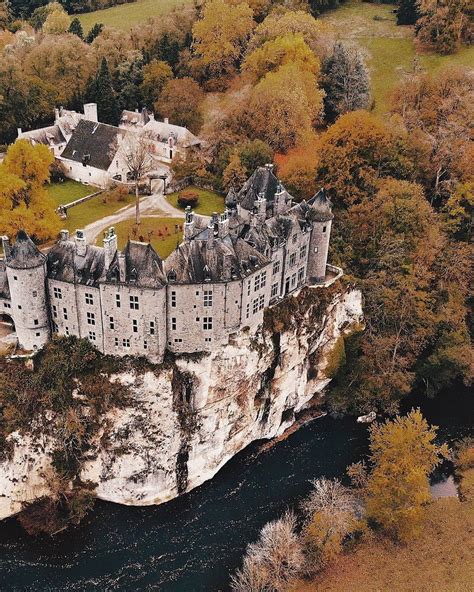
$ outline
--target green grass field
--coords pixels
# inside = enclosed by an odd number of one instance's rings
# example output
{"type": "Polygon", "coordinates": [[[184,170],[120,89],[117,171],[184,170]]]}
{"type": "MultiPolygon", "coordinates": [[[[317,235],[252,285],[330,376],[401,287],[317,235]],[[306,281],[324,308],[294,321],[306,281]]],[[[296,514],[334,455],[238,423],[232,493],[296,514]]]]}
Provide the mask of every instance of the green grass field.
{"type": "Polygon", "coordinates": [[[351,1],[320,17],[333,26],[340,38],[357,43],[365,52],[367,64],[370,69],[373,95],[375,100],[375,111],[380,114],[388,111],[390,94],[403,75],[413,70],[415,57],[422,69],[433,72],[448,66],[474,66],[474,47],[461,49],[456,55],[442,56],[435,53],[417,51],[414,40],[413,27],[407,26],[397,27],[392,5],[376,4],[358,1],[351,1]]]}
{"type": "Polygon", "coordinates": [[[120,222],[114,226],[118,239],[118,245],[119,249],[123,249],[129,239],[145,242],[150,242],[154,248],[163,259],[167,257],[176,247],[182,240],[182,229],[183,219],[166,217],[142,217],[140,226],[137,228],[133,219],[120,222]]]}
{"type": "Polygon", "coordinates": [[[111,201],[104,203],[103,199],[103,195],[98,195],[90,200],[69,209],[67,219],[62,221],[64,227],[73,233],[76,229],[81,229],[93,222],[114,213],[120,209],[134,202],[134,196],[128,195],[124,201],[111,201]]]}
{"type": "Polygon", "coordinates": [[[135,2],[120,5],[94,12],[77,15],[86,34],[95,23],[101,23],[114,28],[127,30],[135,25],[146,21],[151,17],[161,16],[169,12],[175,7],[187,4],[190,0],[138,0],[135,2]]]}
{"type": "Polygon", "coordinates": [[[50,196],[54,199],[56,206],[65,205],[77,199],[87,196],[96,191],[96,188],[82,184],[73,180],[66,180],[61,183],[52,183],[47,186],[47,190],[50,196]]]}
{"type": "MultiPolygon", "coordinates": [[[[204,190],[194,186],[186,187],[186,191],[191,191],[196,192],[199,196],[199,203],[194,211],[199,214],[209,216],[214,212],[223,212],[225,208],[224,197],[212,191],[204,190]]],[[[169,203],[180,210],[185,210],[178,203],[179,192],[178,192],[167,195],[166,198],[169,203]]]]}

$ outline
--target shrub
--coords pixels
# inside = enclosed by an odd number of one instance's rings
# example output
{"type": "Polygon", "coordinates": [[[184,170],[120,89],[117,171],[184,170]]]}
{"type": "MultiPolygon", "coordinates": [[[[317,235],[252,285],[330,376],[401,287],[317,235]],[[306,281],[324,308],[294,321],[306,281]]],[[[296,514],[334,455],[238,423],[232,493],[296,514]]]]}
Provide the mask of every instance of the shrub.
{"type": "Polygon", "coordinates": [[[178,202],[179,206],[185,208],[189,206],[193,208],[197,207],[199,200],[199,196],[196,192],[190,191],[184,191],[179,193],[178,198],[178,202]]]}

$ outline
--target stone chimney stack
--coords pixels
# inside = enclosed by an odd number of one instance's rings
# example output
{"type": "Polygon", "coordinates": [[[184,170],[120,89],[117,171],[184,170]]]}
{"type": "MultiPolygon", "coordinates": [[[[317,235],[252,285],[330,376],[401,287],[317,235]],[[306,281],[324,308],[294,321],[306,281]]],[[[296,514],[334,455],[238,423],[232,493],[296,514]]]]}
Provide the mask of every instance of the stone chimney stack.
{"type": "Polygon", "coordinates": [[[77,229],[76,232],[75,239],[76,251],[76,255],[79,256],[83,257],[86,255],[87,247],[87,242],[84,233],[85,232],[81,229],[77,229]]]}
{"type": "Polygon", "coordinates": [[[115,254],[117,250],[117,236],[114,227],[110,227],[108,231],[105,234],[103,242],[105,259],[105,266],[106,270],[108,270],[114,258],[115,254]]]}
{"type": "Polygon", "coordinates": [[[190,206],[187,206],[185,212],[184,235],[185,240],[191,240],[194,230],[194,222],[195,224],[194,214],[190,206]]]}
{"type": "Polygon", "coordinates": [[[218,232],[219,238],[223,238],[229,234],[229,214],[227,208],[224,212],[220,214],[219,219],[219,228],[218,232]]]}
{"type": "Polygon", "coordinates": [[[169,118],[165,117],[163,121],[164,121],[165,124],[169,124],[169,118]]]}
{"type": "Polygon", "coordinates": [[[8,236],[1,236],[3,254],[5,262],[9,257],[11,251],[11,247],[10,242],[8,236]]]}
{"type": "Polygon", "coordinates": [[[88,103],[83,105],[84,111],[84,118],[89,121],[98,122],[98,115],[97,104],[95,103],[88,103]]]}
{"type": "Polygon", "coordinates": [[[60,116],[60,113],[59,108],[55,108],[54,111],[55,122],[56,124],[60,116]]]}
{"type": "Polygon", "coordinates": [[[19,127],[17,129],[17,137],[20,137],[22,133],[22,129],[23,128],[19,127]]]}
{"type": "Polygon", "coordinates": [[[263,223],[266,219],[266,209],[267,201],[265,197],[264,193],[259,193],[257,199],[256,203],[257,213],[257,218],[260,223],[263,223]]]}
{"type": "Polygon", "coordinates": [[[284,213],[286,210],[286,202],[285,191],[282,185],[280,183],[274,196],[274,210],[273,214],[276,215],[284,213]]]}
{"type": "Polygon", "coordinates": [[[211,217],[208,227],[208,248],[213,248],[215,239],[219,236],[219,218],[218,213],[214,212],[211,217]]]}
{"type": "Polygon", "coordinates": [[[60,232],[60,241],[68,241],[69,239],[69,231],[65,229],[62,229],[60,232]]]}

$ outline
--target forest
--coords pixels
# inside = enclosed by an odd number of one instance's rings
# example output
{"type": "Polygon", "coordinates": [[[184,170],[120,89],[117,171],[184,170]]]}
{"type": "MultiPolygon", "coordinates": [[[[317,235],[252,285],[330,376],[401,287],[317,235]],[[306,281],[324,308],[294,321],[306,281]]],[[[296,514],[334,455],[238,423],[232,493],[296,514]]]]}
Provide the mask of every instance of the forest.
{"type": "MultiPolygon", "coordinates": [[[[98,24],[88,32],[56,2],[35,9],[27,21],[19,21],[8,3],[0,32],[0,141],[13,142],[18,127],[29,129],[51,120],[55,105],[79,110],[84,102],[97,101],[100,121],[117,124],[120,110],[146,107],[197,133],[206,141],[206,149],[196,157],[173,162],[174,175],[223,192],[240,185],[257,166],[274,160],[279,177],[298,199],[308,198],[323,186],[333,202],[336,220],[330,261],[344,268],[346,280],[362,287],[365,299],[366,331],[349,337],[343,345],[329,403],[334,414],[379,408],[395,414],[400,399],[417,387],[432,395],[459,379],[469,385],[472,376],[469,301],[473,192],[472,165],[472,69],[450,68],[431,74],[416,66],[403,75],[390,97],[389,110],[383,117],[375,114],[370,75],[363,52],[356,44],[340,40],[332,27],[317,16],[324,6],[297,0],[282,3],[268,0],[211,0],[179,7],[164,17],[121,31],[98,24]]],[[[415,2],[417,41],[425,52],[454,52],[469,41],[469,12],[463,2],[451,1],[445,5],[451,16],[443,21],[441,3],[415,2]]],[[[41,204],[42,240],[53,239],[57,224],[49,223],[42,192],[44,170],[34,181],[22,175],[22,164],[32,158],[18,149],[1,164],[0,208],[12,221],[22,209],[34,219],[34,204],[41,204]]],[[[399,20],[408,11],[405,0],[398,8],[399,20]]]]}

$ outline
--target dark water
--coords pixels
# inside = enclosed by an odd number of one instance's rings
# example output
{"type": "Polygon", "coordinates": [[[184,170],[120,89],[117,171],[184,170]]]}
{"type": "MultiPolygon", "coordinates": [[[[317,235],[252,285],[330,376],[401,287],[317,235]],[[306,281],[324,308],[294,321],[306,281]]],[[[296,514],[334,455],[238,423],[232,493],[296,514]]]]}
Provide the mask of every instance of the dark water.
{"type": "MultiPolygon", "coordinates": [[[[328,477],[342,476],[348,464],[357,460],[367,451],[367,427],[356,423],[354,419],[334,420],[326,416],[303,427],[286,440],[258,455],[259,445],[252,445],[229,463],[213,480],[180,499],[158,507],[132,508],[101,502],[85,523],[75,530],[53,539],[33,540],[24,534],[13,518],[0,525],[0,591],[119,590],[159,590],[167,592],[188,592],[228,590],[229,575],[239,564],[247,543],[255,539],[264,523],[279,516],[286,508],[294,508],[310,489],[309,480],[324,475],[328,477]]],[[[454,389],[434,401],[411,399],[409,406],[421,404],[423,412],[430,422],[440,426],[440,439],[449,442],[468,434],[473,419],[470,399],[465,389],[454,389]]],[[[439,483],[448,476],[449,470],[445,467],[434,477],[439,483]]]]}

